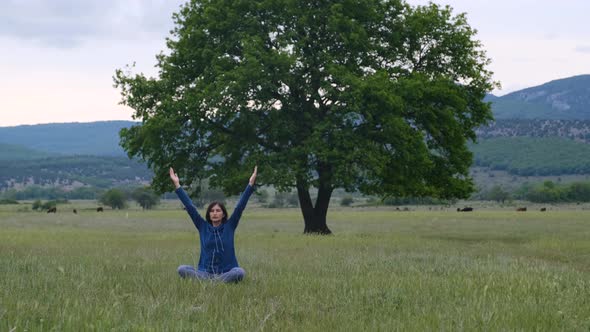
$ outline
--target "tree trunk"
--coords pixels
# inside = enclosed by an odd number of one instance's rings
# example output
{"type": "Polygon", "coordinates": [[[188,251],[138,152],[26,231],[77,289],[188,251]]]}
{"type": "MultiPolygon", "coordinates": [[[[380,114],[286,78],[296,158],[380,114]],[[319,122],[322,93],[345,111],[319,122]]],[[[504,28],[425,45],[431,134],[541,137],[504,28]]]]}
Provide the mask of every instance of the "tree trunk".
{"type": "Polygon", "coordinates": [[[320,186],[315,206],[313,206],[308,187],[301,182],[297,181],[297,190],[301,209],[304,219],[305,226],[304,230],[304,234],[318,234],[325,235],[332,234],[331,230],[327,227],[326,218],[330,199],[333,189],[320,186]]]}

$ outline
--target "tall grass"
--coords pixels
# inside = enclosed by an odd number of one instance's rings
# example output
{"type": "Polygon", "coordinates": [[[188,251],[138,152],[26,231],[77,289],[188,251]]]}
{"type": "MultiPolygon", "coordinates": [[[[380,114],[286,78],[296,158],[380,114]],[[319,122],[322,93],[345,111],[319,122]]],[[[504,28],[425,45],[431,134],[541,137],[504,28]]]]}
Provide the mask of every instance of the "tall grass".
{"type": "Polygon", "coordinates": [[[175,270],[179,264],[196,264],[198,257],[198,239],[196,231],[182,210],[138,211],[107,211],[101,214],[83,209],[76,215],[62,211],[54,214],[0,210],[0,331],[48,331],[121,330],[174,331],[192,330],[273,331],[544,330],[587,331],[590,327],[590,219],[585,211],[563,211],[518,213],[509,211],[478,211],[469,214],[445,211],[396,212],[392,210],[341,208],[330,212],[329,217],[334,236],[322,237],[301,235],[303,227],[298,209],[271,210],[248,208],[236,233],[237,259],[248,274],[241,284],[223,284],[179,279],[175,270]]]}

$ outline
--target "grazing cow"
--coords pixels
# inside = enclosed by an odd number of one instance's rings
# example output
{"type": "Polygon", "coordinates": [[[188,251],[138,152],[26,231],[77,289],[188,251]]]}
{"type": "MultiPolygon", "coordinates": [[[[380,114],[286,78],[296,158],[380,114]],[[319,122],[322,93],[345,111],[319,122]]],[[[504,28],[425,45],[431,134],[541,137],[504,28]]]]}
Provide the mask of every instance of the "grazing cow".
{"type": "Polygon", "coordinates": [[[75,209],[73,209],[73,213],[76,214],[77,214],[77,210],[75,209]]]}
{"type": "Polygon", "coordinates": [[[472,212],[473,210],[473,208],[471,207],[463,207],[465,208],[460,209],[462,208],[457,208],[457,211],[460,212],[472,212]]]}
{"type": "Polygon", "coordinates": [[[56,213],[57,210],[56,207],[52,207],[48,209],[47,212],[48,213],[56,213]]]}
{"type": "Polygon", "coordinates": [[[546,208],[544,207],[540,209],[541,212],[545,212],[546,210],[546,208]]]}
{"type": "Polygon", "coordinates": [[[99,207],[95,210],[98,212],[103,212],[103,210],[104,212],[103,207],[99,207]]]}
{"type": "Polygon", "coordinates": [[[527,211],[527,208],[526,207],[520,207],[515,210],[519,212],[523,212],[527,211]]]}

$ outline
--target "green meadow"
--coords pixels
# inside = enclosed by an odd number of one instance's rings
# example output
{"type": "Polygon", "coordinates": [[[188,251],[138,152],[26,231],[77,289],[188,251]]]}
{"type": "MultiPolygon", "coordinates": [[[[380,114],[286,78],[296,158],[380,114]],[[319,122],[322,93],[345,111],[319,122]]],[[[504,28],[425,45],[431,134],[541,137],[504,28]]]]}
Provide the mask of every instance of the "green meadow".
{"type": "Polygon", "coordinates": [[[75,202],[53,214],[22,211],[18,206],[0,206],[0,331],[368,331],[488,331],[493,330],[590,331],[590,211],[579,209],[553,209],[545,213],[534,211],[519,213],[509,209],[484,209],[469,213],[459,213],[450,209],[442,211],[417,210],[400,212],[390,208],[344,208],[335,206],[329,213],[329,224],[335,236],[305,236],[299,209],[262,209],[253,205],[245,211],[236,235],[237,258],[247,274],[242,284],[227,284],[179,279],[176,270],[180,264],[197,264],[199,247],[197,233],[185,212],[175,202],[154,211],[131,210],[95,212],[93,202],[75,202]],[[72,206],[78,208],[78,215],[71,212],[72,206]]]}

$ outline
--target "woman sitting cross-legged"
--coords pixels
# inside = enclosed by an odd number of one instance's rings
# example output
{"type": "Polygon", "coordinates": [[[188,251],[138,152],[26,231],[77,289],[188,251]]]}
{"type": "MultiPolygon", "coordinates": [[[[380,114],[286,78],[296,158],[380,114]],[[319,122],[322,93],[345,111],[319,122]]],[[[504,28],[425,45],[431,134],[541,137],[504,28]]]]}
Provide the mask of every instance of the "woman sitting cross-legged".
{"type": "Polygon", "coordinates": [[[194,204],[180,185],[178,177],[170,167],[170,177],[176,188],[176,193],[184,205],[200,235],[200,257],[197,269],[189,265],[179,265],[178,272],[182,278],[208,279],[226,282],[239,282],[245,277],[245,271],[238,264],[235,254],[234,245],[234,234],[243,211],[252,193],[257,174],[257,167],[255,167],[252,175],[234,210],[233,214],[228,218],[225,206],[219,202],[213,202],[208,206],[205,219],[199,214],[194,204]]]}

